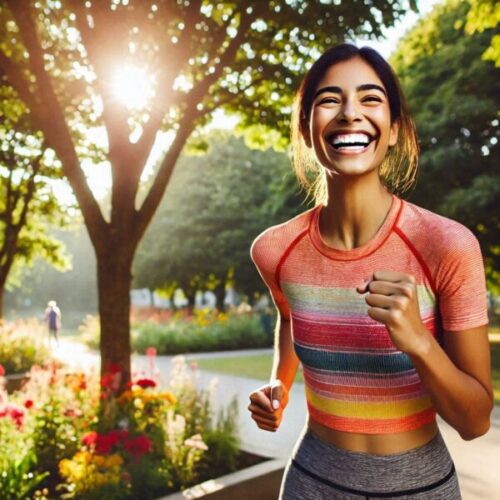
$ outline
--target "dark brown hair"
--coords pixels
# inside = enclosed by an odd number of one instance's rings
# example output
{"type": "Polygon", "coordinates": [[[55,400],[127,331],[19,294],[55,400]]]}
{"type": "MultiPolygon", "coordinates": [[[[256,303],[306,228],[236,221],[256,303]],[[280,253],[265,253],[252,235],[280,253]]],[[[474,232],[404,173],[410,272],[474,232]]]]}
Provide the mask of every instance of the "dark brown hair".
{"type": "Polygon", "coordinates": [[[393,192],[401,193],[411,188],[416,179],[419,149],[415,126],[407,105],[398,78],[387,61],[374,49],[367,47],[358,48],[351,44],[341,44],[328,49],[313,65],[303,79],[297,94],[292,115],[292,145],[294,166],[299,182],[315,199],[318,204],[326,202],[327,193],[325,171],[316,161],[312,149],[306,146],[303,134],[307,134],[315,90],[327,70],[335,64],[358,57],[372,67],[384,85],[388,98],[392,123],[399,121],[399,131],[396,145],[390,149],[380,167],[379,174],[383,183],[393,192]]]}

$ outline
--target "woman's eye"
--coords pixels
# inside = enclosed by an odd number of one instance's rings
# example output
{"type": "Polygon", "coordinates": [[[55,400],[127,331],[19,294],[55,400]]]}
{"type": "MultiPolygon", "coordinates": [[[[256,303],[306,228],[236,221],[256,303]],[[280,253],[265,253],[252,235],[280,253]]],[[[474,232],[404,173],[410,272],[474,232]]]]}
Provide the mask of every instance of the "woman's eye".
{"type": "Polygon", "coordinates": [[[323,99],[318,103],[321,104],[336,104],[340,101],[337,99],[332,97],[328,97],[323,99]]]}
{"type": "Polygon", "coordinates": [[[362,102],[382,102],[382,99],[378,96],[372,95],[374,96],[367,96],[362,99],[362,102]]]}

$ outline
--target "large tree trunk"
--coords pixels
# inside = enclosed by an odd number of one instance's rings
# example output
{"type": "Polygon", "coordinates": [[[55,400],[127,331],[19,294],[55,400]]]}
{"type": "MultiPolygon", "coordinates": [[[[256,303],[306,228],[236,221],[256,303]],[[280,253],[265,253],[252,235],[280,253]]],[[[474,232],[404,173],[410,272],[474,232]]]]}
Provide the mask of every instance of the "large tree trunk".
{"type": "Polygon", "coordinates": [[[5,289],[4,284],[1,284],[0,282],[0,326],[3,322],[4,316],[3,304],[4,300],[4,295],[5,289]]]}
{"type": "Polygon", "coordinates": [[[131,354],[130,329],[130,291],[132,276],[131,270],[135,244],[133,248],[120,248],[118,253],[109,252],[105,253],[98,258],[98,292],[101,333],[100,342],[101,364],[101,375],[115,373],[119,370],[121,374],[119,390],[123,390],[131,378],[130,358],[131,354]]]}

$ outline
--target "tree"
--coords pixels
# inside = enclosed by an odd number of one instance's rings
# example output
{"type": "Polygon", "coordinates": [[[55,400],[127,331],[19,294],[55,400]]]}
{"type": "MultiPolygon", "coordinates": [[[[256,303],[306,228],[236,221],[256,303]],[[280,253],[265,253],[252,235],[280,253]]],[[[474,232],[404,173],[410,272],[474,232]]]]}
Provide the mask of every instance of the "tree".
{"type": "Polygon", "coordinates": [[[208,136],[209,150],[203,156],[183,155],[178,162],[178,167],[167,190],[166,198],[159,208],[156,216],[139,248],[134,266],[135,281],[137,285],[152,288],[172,289],[174,284],[184,289],[187,296],[193,300],[197,287],[202,290],[211,289],[216,293],[218,309],[223,309],[225,290],[230,283],[239,291],[251,297],[255,291],[266,291],[250,258],[249,251],[253,239],[268,226],[288,219],[305,209],[298,194],[298,186],[287,154],[269,149],[263,151],[253,150],[246,146],[243,140],[218,132],[208,136]],[[286,180],[291,179],[294,184],[292,188],[286,180]],[[283,190],[283,184],[289,189],[283,190]]]}
{"type": "Polygon", "coordinates": [[[471,34],[478,32],[482,32],[487,29],[494,29],[489,45],[482,55],[483,59],[493,61],[496,67],[500,67],[500,35],[497,28],[500,21],[500,3],[495,0],[468,0],[471,6],[467,14],[465,27],[466,33],[471,34]]]}
{"type": "Polygon", "coordinates": [[[123,385],[130,379],[129,290],[132,278],[131,267],[136,248],[160,202],[182,148],[193,131],[208,120],[215,109],[222,108],[235,111],[246,117],[244,123],[263,123],[282,130],[287,129],[290,95],[307,63],[317,52],[337,41],[363,34],[381,35],[382,26],[391,24],[408,9],[407,1],[382,1],[369,5],[361,0],[335,2],[295,0],[218,2],[198,0],[173,1],[121,0],[104,1],[56,0],[6,0],[1,7],[3,41],[0,45],[0,69],[30,110],[33,121],[59,159],[76,196],[96,253],[101,329],[101,371],[107,371],[112,363],[121,367],[123,385]],[[110,213],[105,217],[91,191],[81,168],[83,160],[90,157],[97,162],[107,159],[111,167],[113,180],[110,213]],[[137,97],[147,97],[150,91],[145,88],[128,97],[128,106],[116,98],[112,82],[118,65],[124,70],[132,63],[136,65],[121,76],[122,80],[144,68],[143,83],[151,82],[153,98],[139,103],[137,97]],[[159,164],[154,181],[142,200],[137,197],[143,171],[159,130],[170,133],[171,143],[159,164]],[[86,132],[91,127],[105,129],[108,147],[98,149],[86,132]]]}
{"type": "Polygon", "coordinates": [[[402,79],[410,106],[414,113],[422,149],[420,165],[421,174],[416,188],[411,197],[418,204],[458,220],[468,226],[478,237],[485,257],[487,274],[490,287],[498,287],[499,281],[498,271],[500,251],[498,244],[500,231],[497,203],[500,196],[500,183],[498,83],[500,72],[492,62],[483,59],[482,55],[490,42],[492,30],[486,30],[469,35],[463,29],[470,7],[468,3],[453,0],[438,6],[402,40],[393,58],[395,66],[402,79]]]}
{"type": "Polygon", "coordinates": [[[31,265],[36,255],[41,257],[58,269],[68,269],[69,261],[64,246],[61,242],[48,234],[45,229],[47,224],[63,225],[66,220],[53,194],[49,181],[60,177],[60,173],[53,165],[40,135],[31,130],[29,116],[22,102],[15,98],[15,94],[10,86],[3,84],[0,88],[0,319],[3,319],[3,302],[6,286],[18,284],[24,267],[31,265]]]}

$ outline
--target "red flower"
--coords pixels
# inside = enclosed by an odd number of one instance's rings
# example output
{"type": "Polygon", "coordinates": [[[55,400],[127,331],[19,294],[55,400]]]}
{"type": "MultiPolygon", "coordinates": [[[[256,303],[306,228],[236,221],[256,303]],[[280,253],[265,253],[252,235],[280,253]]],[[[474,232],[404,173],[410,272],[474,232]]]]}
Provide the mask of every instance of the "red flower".
{"type": "Polygon", "coordinates": [[[4,376],[5,374],[5,370],[3,366],[3,365],[0,364],[0,376],[4,376]]]}
{"type": "Polygon", "coordinates": [[[29,399],[24,402],[24,407],[27,409],[32,408],[34,404],[33,400],[32,400],[29,399]]]}
{"type": "Polygon", "coordinates": [[[96,453],[103,455],[110,453],[113,447],[118,441],[117,437],[109,434],[102,435],[98,434],[95,446],[96,453]]]}
{"type": "Polygon", "coordinates": [[[109,454],[117,444],[122,443],[122,444],[126,443],[129,433],[125,430],[114,430],[106,434],[100,434],[93,431],[86,434],[82,439],[82,443],[88,447],[94,449],[96,453],[103,455],[109,454]]]}
{"type": "Polygon", "coordinates": [[[138,385],[142,388],[147,388],[149,387],[153,388],[157,386],[156,382],[151,379],[145,378],[135,381],[137,382],[134,383],[138,385]]]}
{"type": "Polygon", "coordinates": [[[107,434],[113,439],[115,443],[123,443],[128,439],[129,433],[127,430],[114,430],[107,434]]]}
{"type": "Polygon", "coordinates": [[[94,431],[90,431],[82,437],[82,443],[89,448],[95,446],[97,439],[98,434],[94,431]]]}
{"type": "Polygon", "coordinates": [[[144,435],[140,435],[135,438],[133,438],[126,442],[124,446],[125,450],[129,453],[135,458],[139,458],[143,455],[151,451],[152,447],[151,441],[144,435]]]}

